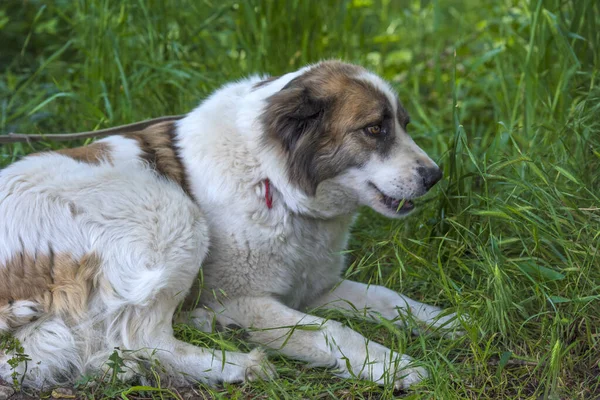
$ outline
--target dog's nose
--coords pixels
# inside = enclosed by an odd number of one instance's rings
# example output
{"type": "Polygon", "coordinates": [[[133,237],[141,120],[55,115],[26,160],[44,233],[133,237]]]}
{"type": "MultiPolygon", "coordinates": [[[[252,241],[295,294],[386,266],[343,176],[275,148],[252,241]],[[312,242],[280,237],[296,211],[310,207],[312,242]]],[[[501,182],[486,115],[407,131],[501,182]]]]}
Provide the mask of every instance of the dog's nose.
{"type": "Polygon", "coordinates": [[[423,181],[423,184],[426,190],[430,189],[441,179],[443,175],[442,171],[439,167],[435,166],[433,167],[419,167],[417,170],[423,181]]]}

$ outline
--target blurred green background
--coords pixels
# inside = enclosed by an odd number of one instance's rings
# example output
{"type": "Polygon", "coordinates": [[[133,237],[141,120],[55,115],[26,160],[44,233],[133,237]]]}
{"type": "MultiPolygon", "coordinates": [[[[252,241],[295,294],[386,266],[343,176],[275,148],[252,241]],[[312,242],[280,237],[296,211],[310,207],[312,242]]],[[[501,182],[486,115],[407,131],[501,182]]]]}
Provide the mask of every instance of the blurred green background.
{"type": "MultiPolygon", "coordinates": [[[[404,221],[389,221],[364,209],[354,229],[347,276],[367,282],[384,284],[417,299],[444,306],[471,317],[466,336],[456,341],[432,336],[416,337],[385,322],[370,324],[331,314],[369,337],[415,357],[430,370],[432,377],[414,389],[394,395],[415,399],[494,398],[600,399],[600,87],[600,4],[597,0],[499,1],[454,0],[254,1],[99,1],[3,1],[0,5],[0,132],[54,133],[98,129],[160,116],[188,112],[221,84],[255,73],[278,75],[324,58],[338,58],[368,67],[390,81],[411,115],[410,135],[444,167],[445,177],[414,216],[404,221]]],[[[390,398],[392,390],[361,381],[336,379],[323,370],[311,370],[288,360],[276,358],[280,379],[214,389],[198,386],[199,396],[237,398],[390,398]]],[[[80,393],[94,397],[133,396],[177,397],[173,391],[141,392],[125,383],[103,383],[92,390],[87,384],[93,376],[79,382],[80,393]]],[[[207,335],[184,326],[177,326],[178,336],[193,343],[220,348],[247,348],[235,335],[216,333],[207,335]]],[[[0,167],[31,152],[82,143],[43,143],[0,146],[0,167]]]]}

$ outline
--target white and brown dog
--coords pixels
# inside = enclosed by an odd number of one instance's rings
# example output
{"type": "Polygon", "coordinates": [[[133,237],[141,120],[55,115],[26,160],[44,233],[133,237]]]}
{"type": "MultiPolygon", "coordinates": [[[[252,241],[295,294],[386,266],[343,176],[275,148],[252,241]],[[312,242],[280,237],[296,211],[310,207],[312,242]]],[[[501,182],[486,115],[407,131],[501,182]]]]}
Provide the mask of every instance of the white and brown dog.
{"type": "MultiPolygon", "coordinates": [[[[414,301],[387,288],[342,280],[346,242],[358,206],[366,205],[391,218],[403,217],[413,209],[412,199],[425,194],[442,176],[439,168],[406,134],[408,115],[387,83],[361,67],[329,60],[280,77],[264,79],[256,77],[224,86],[181,120],[156,124],[138,132],[113,135],[85,147],[31,155],[0,171],[0,329],[19,339],[30,361],[17,367],[26,385],[38,387],[71,381],[82,374],[100,371],[114,347],[126,350],[134,372],[157,360],[163,373],[179,384],[192,381],[213,383],[272,377],[274,371],[259,349],[246,354],[200,348],[173,338],[172,319],[177,306],[188,297],[187,305],[199,299],[199,308],[184,315],[199,328],[210,329],[213,321],[247,328],[249,340],[314,366],[333,368],[336,376],[360,378],[404,388],[426,377],[426,370],[412,364],[410,356],[398,354],[335,322],[304,313],[314,307],[337,308],[372,318],[384,317],[399,325],[408,314],[430,327],[458,326],[452,315],[440,316],[440,309],[414,301]],[[202,267],[203,287],[200,293],[195,283],[202,267]]],[[[14,353],[0,353],[0,376],[6,380],[13,372],[7,362],[14,353]]]]}

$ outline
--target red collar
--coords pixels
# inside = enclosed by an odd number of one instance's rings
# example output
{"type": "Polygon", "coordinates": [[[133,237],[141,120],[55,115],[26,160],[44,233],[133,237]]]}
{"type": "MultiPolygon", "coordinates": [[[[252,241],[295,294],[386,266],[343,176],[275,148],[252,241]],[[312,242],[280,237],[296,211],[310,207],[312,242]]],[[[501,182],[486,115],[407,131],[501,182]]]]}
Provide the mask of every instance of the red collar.
{"type": "Polygon", "coordinates": [[[264,181],[265,187],[265,202],[266,204],[268,209],[272,209],[273,205],[273,201],[272,194],[270,190],[270,181],[267,177],[264,181]]]}

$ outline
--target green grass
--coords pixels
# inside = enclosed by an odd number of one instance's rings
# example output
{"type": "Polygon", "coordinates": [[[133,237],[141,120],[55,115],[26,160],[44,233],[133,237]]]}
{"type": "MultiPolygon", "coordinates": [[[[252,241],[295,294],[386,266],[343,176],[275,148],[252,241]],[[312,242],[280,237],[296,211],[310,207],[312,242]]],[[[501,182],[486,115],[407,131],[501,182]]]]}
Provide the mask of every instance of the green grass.
{"type": "MultiPolygon", "coordinates": [[[[411,114],[410,134],[444,167],[445,177],[414,216],[404,221],[389,221],[365,209],[354,229],[347,276],[366,282],[384,284],[416,299],[452,308],[472,318],[465,337],[454,341],[430,336],[416,337],[388,325],[357,322],[334,315],[366,336],[419,359],[432,373],[431,379],[399,396],[414,399],[492,398],[497,399],[595,399],[600,397],[600,20],[600,4],[597,0],[499,1],[454,0],[412,1],[208,1],[8,1],[0,3],[0,131],[39,133],[79,131],[113,126],[158,116],[187,112],[220,84],[253,73],[281,74],[322,58],[340,58],[367,66],[391,81],[411,114]]],[[[222,398],[390,398],[392,391],[363,381],[334,379],[326,370],[306,369],[299,363],[277,358],[278,380],[211,389],[199,386],[200,396],[222,398]]],[[[203,334],[188,327],[177,326],[178,335],[191,343],[220,348],[247,348],[235,334],[203,334]]],[[[88,395],[168,398],[174,395],[166,389],[150,392],[115,382],[81,392],[88,395]]],[[[5,165],[30,152],[80,143],[41,143],[0,146],[0,165],[5,165]]]]}

